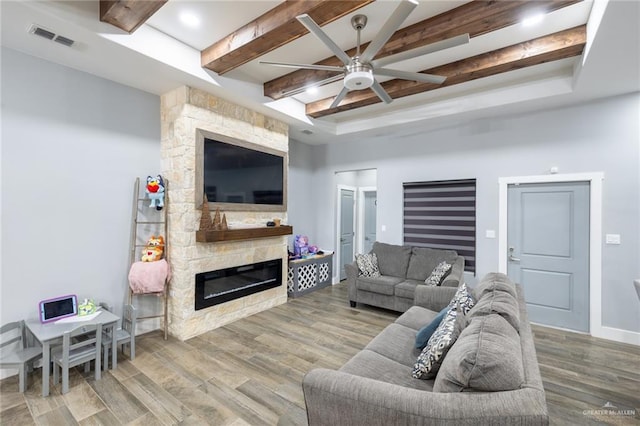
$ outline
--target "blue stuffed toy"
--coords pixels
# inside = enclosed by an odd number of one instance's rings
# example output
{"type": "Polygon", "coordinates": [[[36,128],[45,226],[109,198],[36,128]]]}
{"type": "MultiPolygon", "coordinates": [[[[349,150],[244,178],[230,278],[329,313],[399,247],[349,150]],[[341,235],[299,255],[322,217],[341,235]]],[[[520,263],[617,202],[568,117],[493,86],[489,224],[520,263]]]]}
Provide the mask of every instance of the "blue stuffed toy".
{"type": "Polygon", "coordinates": [[[147,179],[146,192],[148,196],[151,201],[149,207],[155,207],[159,212],[164,206],[164,201],[165,191],[164,182],[161,175],[157,175],[156,177],[148,176],[147,179]]]}

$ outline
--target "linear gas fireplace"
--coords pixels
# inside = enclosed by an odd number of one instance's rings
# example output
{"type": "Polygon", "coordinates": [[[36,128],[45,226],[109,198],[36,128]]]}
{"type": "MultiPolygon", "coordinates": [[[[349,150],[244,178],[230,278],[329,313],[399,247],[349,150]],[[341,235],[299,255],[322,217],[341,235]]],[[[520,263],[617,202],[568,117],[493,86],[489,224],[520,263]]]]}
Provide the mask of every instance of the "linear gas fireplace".
{"type": "Polygon", "coordinates": [[[199,310],[222,303],[280,286],[282,282],[282,258],[268,261],[196,274],[195,299],[195,310],[199,310]]]}

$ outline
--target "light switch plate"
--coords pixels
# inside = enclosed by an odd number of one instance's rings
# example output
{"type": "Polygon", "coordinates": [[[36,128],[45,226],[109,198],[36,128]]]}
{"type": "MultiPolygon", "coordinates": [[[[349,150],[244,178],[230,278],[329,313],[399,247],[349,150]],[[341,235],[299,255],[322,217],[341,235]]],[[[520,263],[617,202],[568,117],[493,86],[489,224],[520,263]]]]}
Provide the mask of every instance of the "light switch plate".
{"type": "Polygon", "coordinates": [[[606,234],[605,239],[606,244],[612,244],[617,245],[621,244],[621,239],[619,234],[606,234]]]}
{"type": "Polygon", "coordinates": [[[496,234],[495,230],[486,230],[486,238],[488,238],[492,239],[496,238],[496,234]]]}
{"type": "Polygon", "coordinates": [[[386,225],[381,225],[381,231],[384,232],[386,231],[386,225]]]}

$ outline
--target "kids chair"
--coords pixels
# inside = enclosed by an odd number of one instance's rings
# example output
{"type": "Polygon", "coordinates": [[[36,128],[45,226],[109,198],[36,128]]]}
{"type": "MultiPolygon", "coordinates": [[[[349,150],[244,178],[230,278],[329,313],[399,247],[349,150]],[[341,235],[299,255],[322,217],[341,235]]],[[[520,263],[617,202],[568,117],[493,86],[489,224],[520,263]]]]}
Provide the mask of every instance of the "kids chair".
{"type": "Polygon", "coordinates": [[[5,324],[0,329],[0,368],[19,368],[19,390],[22,394],[26,389],[27,367],[33,364],[33,362],[42,356],[42,347],[26,347],[25,340],[25,328],[24,321],[18,321],[5,324]]]}
{"type": "Polygon", "coordinates": [[[62,394],[67,393],[69,389],[69,368],[85,363],[85,370],[86,372],[89,361],[95,360],[95,380],[101,379],[101,358],[100,354],[102,346],[102,324],[88,324],[86,325],[80,325],[71,330],[64,333],[62,348],[58,348],[52,355],[52,362],[54,363],[53,380],[54,384],[57,384],[59,380],[59,373],[58,366],[62,371],[62,394]],[[75,338],[83,335],[84,340],[77,339],[75,338]]]}
{"type": "MultiPolygon", "coordinates": [[[[137,309],[132,305],[128,304],[123,307],[122,328],[115,330],[116,336],[116,344],[122,346],[122,350],[124,354],[124,346],[128,344],[129,346],[129,356],[130,360],[135,360],[135,332],[137,316],[137,309]]],[[[103,367],[106,372],[108,367],[109,355],[111,353],[112,333],[113,331],[104,332],[102,343],[103,349],[103,367]]],[[[100,306],[107,310],[111,310],[109,306],[101,302],[100,306]]]]}

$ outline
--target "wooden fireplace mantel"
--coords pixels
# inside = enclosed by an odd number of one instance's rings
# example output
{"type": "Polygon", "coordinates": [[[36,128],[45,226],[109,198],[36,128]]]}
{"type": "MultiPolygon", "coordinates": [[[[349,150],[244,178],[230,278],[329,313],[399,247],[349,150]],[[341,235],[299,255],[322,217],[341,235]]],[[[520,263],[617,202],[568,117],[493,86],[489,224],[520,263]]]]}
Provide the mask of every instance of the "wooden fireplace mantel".
{"type": "Polygon", "coordinates": [[[290,235],[294,232],[292,226],[284,225],[279,226],[269,227],[244,228],[212,231],[196,231],[196,242],[214,242],[231,241],[255,239],[290,235]]]}

